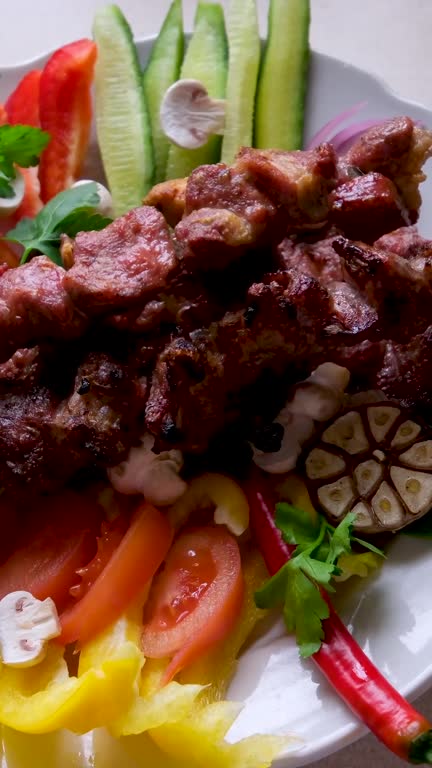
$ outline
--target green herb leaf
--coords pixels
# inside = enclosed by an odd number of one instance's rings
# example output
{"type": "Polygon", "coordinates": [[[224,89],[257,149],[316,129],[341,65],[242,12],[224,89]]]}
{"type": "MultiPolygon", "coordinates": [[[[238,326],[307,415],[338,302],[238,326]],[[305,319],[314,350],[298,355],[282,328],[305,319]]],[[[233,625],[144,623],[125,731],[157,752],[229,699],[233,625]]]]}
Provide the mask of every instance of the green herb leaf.
{"type": "Polygon", "coordinates": [[[309,547],[319,534],[320,528],[320,522],[312,519],[310,514],[301,509],[287,503],[280,503],[276,505],[276,513],[275,518],[276,524],[281,531],[284,539],[288,543],[302,548],[309,547]]]}
{"type": "Polygon", "coordinates": [[[295,568],[294,561],[290,561],[289,568],[290,577],[287,581],[286,600],[284,610],[284,618],[288,631],[295,633],[300,654],[303,658],[307,658],[318,651],[324,638],[324,631],[321,622],[329,616],[329,608],[316,585],[299,569],[295,568]]]}
{"type": "Polygon", "coordinates": [[[0,127],[0,168],[10,179],[15,177],[14,165],[18,165],[22,167],[28,167],[38,165],[40,155],[49,142],[50,138],[49,134],[36,127],[21,125],[5,125],[0,127]]]}
{"type": "Polygon", "coordinates": [[[12,198],[15,193],[13,188],[10,182],[12,179],[7,176],[0,170],[0,198],[12,198]]]}
{"type": "Polygon", "coordinates": [[[336,563],[341,554],[349,554],[351,551],[352,531],[355,520],[355,513],[349,513],[333,531],[330,538],[329,551],[327,557],[327,562],[332,563],[336,563]]]}
{"type": "Polygon", "coordinates": [[[255,600],[258,607],[267,608],[283,605],[284,618],[288,631],[295,633],[301,656],[306,657],[316,653],[319,649],[324,636],[322,621],[328,617],[329,609],[322,591],[333,592],[332,579],[343,573],[338,566],[339,557],[351,555],[352,542],[356,541],[379,556],[382,552],[367,542],[363,542],[352,535],[352,531],[355,520],[355,513],[349,513],[335,529],[323,516],[319,515],[317,520],[313,520],[309,514],[289,504],[281,503],[276,506],[276,522],[286,541],[297,546],[294,555],[255,595],[255,600]]]}
{"type": "Polygon", "coordinates": [[[60,247],[60,241],[62,233],[73,238],[80,231],[100,230],[109,224],[112,220],[96,213],[94,209],[99,202],[99,195],[96,182],[91,182],[63,191],[54,197],[41,211],[34,219],[23,218],[15,228],[7,233],[6,239],[16,242],[24,246],[25,250],[20,263],[25,263],[30,255],[35,251],[44,254],[57,264],[61,264],[60,247]]]}

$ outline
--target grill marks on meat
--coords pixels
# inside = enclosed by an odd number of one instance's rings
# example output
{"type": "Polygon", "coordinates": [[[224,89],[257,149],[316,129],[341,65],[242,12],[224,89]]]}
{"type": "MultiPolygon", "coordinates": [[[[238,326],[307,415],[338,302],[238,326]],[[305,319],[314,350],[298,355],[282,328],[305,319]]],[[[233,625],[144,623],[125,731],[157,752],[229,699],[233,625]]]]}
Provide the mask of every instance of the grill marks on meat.
{"type": "Polygon", "coordinates": [[[72,339],[81,336],[89,324],[86,318],[76,307],[65,289],[64,282],[65,271],[44,256],[38,256],[20,268],[7,270],[0,278],[0,360],[7,360],[17,348],[29,346],[36,341],[47,339],[72,339]]]}
{"type": "Polygon", "coordinates": [[[75,304],[89,315],[117,311],[149,300],[165,288],[177,265],[177,260],[172,240],[166,223],[161,213],[150,207],[144,206],[132,210],[99,232],[81,232],[75,238],[73,252],[73,265],[66,275],[64,281],[65,288],[75,304]]]}
{"type": "Polygon", "coordinates": [[[398,192],[392,181],[379,173],[374,172],[358,177],[339,185],[330,195],[330,222],[338,229],[351,239],[358,239],[368,243],[372,243],[385,233],[392,231],[409,223],[407,215],[398,192]]]}
{"type": "Polygon", "coordinates": [[[270,275],[268,283],[253,284],[248,293],[248,306],[246,310],[227,313],[220,322],[194,332],[187,338],[175,339],[160,355],[154,370],[149,398],[146,408],[146,424],[162,444],[173,442],[191,451],[203,450],[222,424],[227,424],[238,418],[241,411],[240,392],[256,382],[267,370],[281,374],[293,359],[298,364],[308,357],[323,329],[329,314],[329,305],[326,293],[313,278],[293,272],[270,275]]]}
{"type": "Polygon", "coordinates": [[[273,150],[256,150],[244,148],[239,152],[236,162],[237,168],[247,175],[248,179],[267,195],[274,204],[284,209],[287,229],[292,231],[298,229],[306,230],[321,226],[326,222],[329,209],[328,195],[336,185],[337,179],[336,159],[333,148],[326,143],[312,150],[287,152],[273,150]]]}
{"type": "Polygon", "coordinates": [[[399,117],[374,127],[363,134],[360,138],[348,151],[343,160],[344,164],[358,168],[364,173],[377,172],[382,174],[393,181],[400,194],[409,216],[409,220],[413,223],[417,220],[421,199],[418,186],[426,178],[422,168],[425,162],[432,154],[432,132],[419,127],[408,117],[399,117]]]}
{"type": "Polygon", "coordinates": [[[70,382],[70,395],[63,397],[49,379],[49,368],[62,363],[57,354],[35,348],[17,351],[10,361],[0,366],[0,487],[13,488],[16,493],[48,491],[61,486],[81,468],[113,465],[123,458],[142,430],[139,419],[144,409],[146,386],[145,380],[139,379],[131,366],[120,363],[105,353],[89,353],[79,366],[74,380],[70,382]]]}
{"type": "Polygon", "coordinates": [[[395,254],[379,250],[338,236],[334,242],[334,249],[344,258],[346,270],[366,297],[369,304],[376,309],[378,317],[378,331],[381,338],[390,338],[402,342],[421,332],[430,324],[432,317],[431,305],[432,297],[432,268],[427,265],[421,270],[414,268],[411,263],[395,254]]]}

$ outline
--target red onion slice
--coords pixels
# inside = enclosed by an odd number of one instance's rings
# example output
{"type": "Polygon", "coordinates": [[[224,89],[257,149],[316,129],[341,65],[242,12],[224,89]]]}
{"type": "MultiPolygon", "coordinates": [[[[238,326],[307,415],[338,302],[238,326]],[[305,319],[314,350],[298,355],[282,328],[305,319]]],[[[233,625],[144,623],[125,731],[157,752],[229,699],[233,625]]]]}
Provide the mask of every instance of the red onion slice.
{"type": "Polygon", "coordinates": [[[306,149],[312,149],[318,146],[322,143],[330,140],[335,130],[340,127],[340,125],[361,110],[368,104],[364,101],[356,104],[333,118],[329,121],[315,134],[307,145],[306,149]]]}

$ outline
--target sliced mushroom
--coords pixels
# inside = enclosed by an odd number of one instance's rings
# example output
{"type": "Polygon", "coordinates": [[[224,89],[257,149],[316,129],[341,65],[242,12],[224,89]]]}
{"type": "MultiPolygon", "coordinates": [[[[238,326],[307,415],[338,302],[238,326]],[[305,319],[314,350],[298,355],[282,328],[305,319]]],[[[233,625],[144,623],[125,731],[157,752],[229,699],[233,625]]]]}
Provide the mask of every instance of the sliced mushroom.
{"type": "Polygon", "coordinates": [[[211,99],[205,87],[200,81],[191,79],[180,79],[168,88],[162,100],[160,110],[160,119],[162,130],[170,141],[180,147],[187,149],[196,149],[204,145],[213,134],[222,134],[225,122],[225,100],[211,99]]]}
{"type": "Polygon", "coordinates": [[[432,508],[432,437],[420,421],[414,418],[398,404],[388,401],[370,403],[366,398],[363,403],[351,407],[326,426],[322,432],[309,446],[302,459],[310,495],[331,521],[337,522],[350,511],[357,513],[355,527],[365,532],[395,531],[414,521],[432,508]]]}
{"type": "Polygon", "coordinates": [[[61,634],[59,620],[54,602],[49,598],[42,601],[35,598],[31,593],[24,591],[16,591],[8,594],[0,600],[0,639],[1,659],[6,666],[27,667],[37,665],[45,657],[47,641],[61,634]]]}
{"type": "Polygon", "coordinates": [[[113,487],[120,493],[131,495],[136,494],[143,494],[146,500],[160,506],[167,506],[175,502],[186,491],[187,485],[180,475],[183,464],[183,454],[177,450],[164,451],[158,454],[153,453],[154,437],[148,433],[141,439],[141,445],[131,449],[126,460],[115,467],[108,470],[108,477],[113,487]]]}

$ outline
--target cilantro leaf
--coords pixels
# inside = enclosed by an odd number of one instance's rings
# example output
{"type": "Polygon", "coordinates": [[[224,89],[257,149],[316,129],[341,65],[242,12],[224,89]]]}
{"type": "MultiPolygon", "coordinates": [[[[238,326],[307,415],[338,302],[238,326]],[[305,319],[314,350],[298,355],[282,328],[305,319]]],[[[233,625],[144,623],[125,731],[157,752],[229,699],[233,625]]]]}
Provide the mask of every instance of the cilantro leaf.
{"type": "Polygon", "coordinates": [[[350,555],[353,540],[377,554],[382,555],[381,551],[367,542],[363,542],[352,535],[353,526],[355,522],[355,513],[349,513],[335,529],[321,514],[315,521],[307,512],[286,503],[281,503],[276,506],[276,523],[286,541],[296,547],[294,555],[255,595],[255,602],[259,608],[268,608],[283,605],[284,620],[288,631],[295,633],[301,656],[305,658],[317,652],[324,637],[322,621],[330,615],[324,592],[333,592],[332,579],[342,573],[337,563],[340,557],[350,555]]]}
{"type": "Polygon", "coordinates": [[[10,178],[14,178],[14,164],[18,165],[22,167],[28,167],[38,165],[40,155],[50,141],[49,134],[36,127],[21,125],[5,125],[0,127],[0,169],[10,178]]]}
{"type": "Polygon", "coordinates": [[[324,638],[324,631],[321,622],[329,616],[329,608],[316,585],[304,574],[302,570],[295,567],[295,560],[289,563],[290,576],[287,580],[286,600],[284,610],[284,619],[288,631],[295,633],[300,654],[303,658],[307,658],[318,651],[324,638]]]}
{"type": "Polygon", "coordinates": [[[310,514],[301,509],[287,503],[280,503],[276,505],[276,514],[275,519],[277,527],[281,530],[283,537],[287,543],[298,546],[302,548],[309,547],[316,539],[320,530],[320,523],[312,519],[310,514]]]}
{"type": "Polygon", "coordinates": [[[355,513],[349,513],[333,531],[329,543],[329,551],[326,559],[328,563],[336,563],[341,554],[349,554],[351,551],[352,531],[356,516],[355,513]]]}
{"type": "Polygon", "coordinates": [[[285,601],[287,579],[287,575],[286,571],[288,564],[285,564],[276,574],[266,581],[262,587],[255,592],[255,602],[258,608],[266,609],[282,605],[285,601]]]}
{"type": "Polygon", "coordinates": [[[15,194],[13,186],[10,184],[11,178],[6,175],[0,170],[0,198],[12,198],[15,194]]]}
{"type": "Polygon", "coordinates": [[[15,228],[7,233],[6,239],[16,242],[24,246],[25,250],[20,263],[25,263],[32,252],[36,251],[44,254],[57,264],[61,264],[60,247],[60,241],[62,233],[74,237],[79,231],[100,230],[109,224],[112,220],[96,213],[94,209],[99,202],[99,195],[95,181],[63,191],[50,200],[47,204],[34,219],[23,218],[15,228]]]}
{"type": "Polygon", "coordinates": [[[301,554],[297,557],[295,559],[297,567],[301,568],[305,575],[315,582],[319,584],[330,591],[334,591],[330,584],[331,579],[337,572],[337,568],[333,563],[323,562],[305,554],[301,554]]]}

